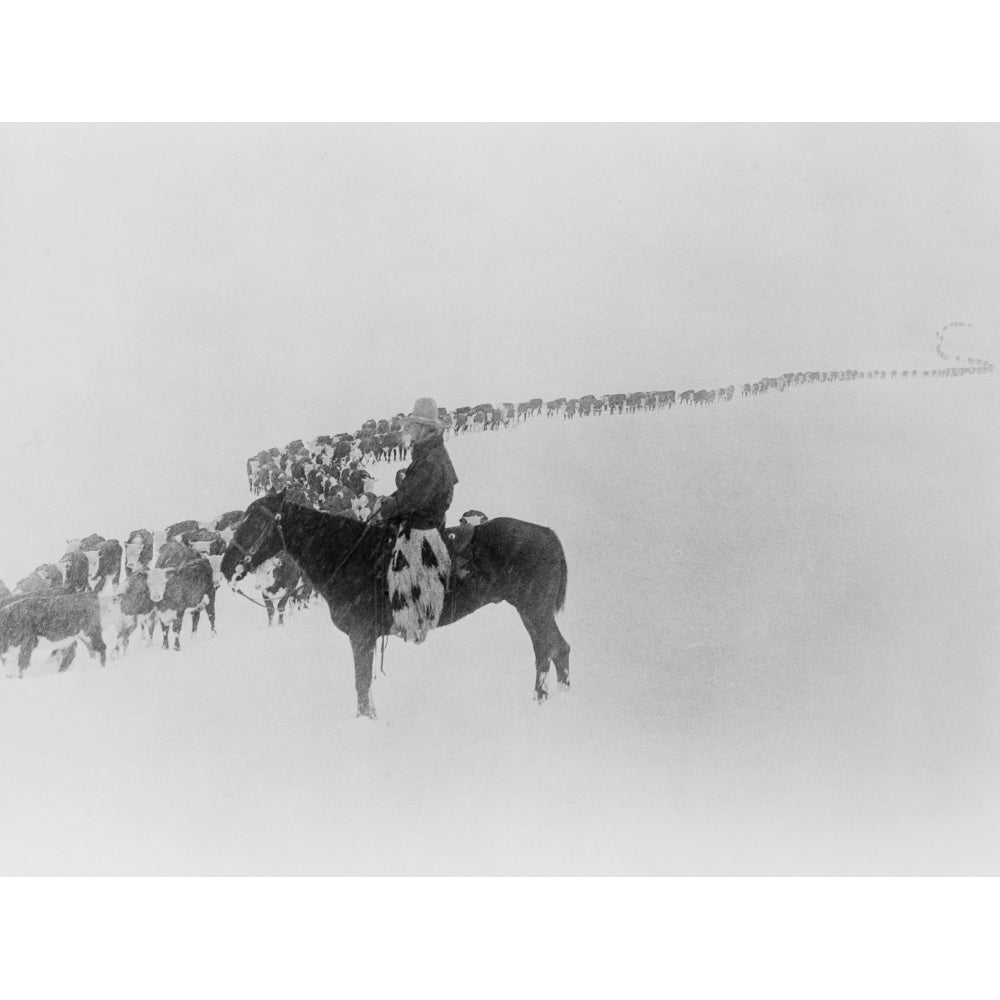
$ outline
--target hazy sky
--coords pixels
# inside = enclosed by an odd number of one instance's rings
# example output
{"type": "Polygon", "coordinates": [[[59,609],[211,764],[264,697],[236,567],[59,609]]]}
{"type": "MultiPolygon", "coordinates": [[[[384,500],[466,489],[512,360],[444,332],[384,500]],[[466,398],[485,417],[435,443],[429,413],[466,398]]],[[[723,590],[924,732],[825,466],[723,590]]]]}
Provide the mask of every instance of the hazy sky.
{"type": "Polygon", "coordinates": [[[416,396],[433,395],[444,405],[737,382],[799,368],[932,365],[933,331],[955,318],[996,329],[1000,252],[1000,131],[991,126],[77,126],[0,127],[0,317],[5,357],[3,449],[12,484],[5,488],[4,539],[18,530],[25,503],[41,496],[97,496],[99,487],[120,492],[124,474],[149,485],[196,480],[208,463],[240,463],[249,452],[296,437],[356,428],[363,419],[409,408],[416,396]]]}

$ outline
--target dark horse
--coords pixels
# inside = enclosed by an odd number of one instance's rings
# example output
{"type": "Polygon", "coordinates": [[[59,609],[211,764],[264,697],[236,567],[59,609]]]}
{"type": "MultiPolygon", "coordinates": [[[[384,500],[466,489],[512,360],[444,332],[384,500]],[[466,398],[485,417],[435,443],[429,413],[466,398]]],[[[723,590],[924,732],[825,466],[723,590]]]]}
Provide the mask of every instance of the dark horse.
{"type": "MultiPolygon", "coordinates": [[[[387,593],[386,568],[395,533],[384,524],[364,524],[285,501],[284,492],[260,498],[248,508],[223,557],[221,571],[231,584],[285,548],[328,604],[334,625],[349,636],[353,652],[359,715],[375,716],[370,690],[376,641],[391,632],[393,621],[387,593]]],[[[535,697],[540,701],[547,697],[545,683],[551,661],[555,665],[559,684],[569,686],[569,646],[556,626],[555,615],[564,605],[568,571],[561,543],[551,529],[511,518],[498,517],[474,528],[463,555],[470,569],[460,577],[452,573],[439,626],[450,624],[489,604],[506,601],[516,608],[531,639],[535,656],[535,697]]]]}

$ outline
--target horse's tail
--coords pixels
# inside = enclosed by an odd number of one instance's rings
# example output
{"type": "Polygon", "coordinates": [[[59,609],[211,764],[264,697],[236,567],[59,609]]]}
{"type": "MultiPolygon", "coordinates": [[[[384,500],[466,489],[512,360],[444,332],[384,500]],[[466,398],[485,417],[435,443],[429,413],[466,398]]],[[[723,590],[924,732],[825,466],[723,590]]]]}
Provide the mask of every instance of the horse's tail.
{"type": "Polygon", "coordinates": [[[560,541],[554,532],[552,532],[558,551],[559,559],[559,575],[558,588],[556,596],[555,609],[557,613],[562,611],[565,604],[568,576],[568,569],[564,551],[560,541]]]}

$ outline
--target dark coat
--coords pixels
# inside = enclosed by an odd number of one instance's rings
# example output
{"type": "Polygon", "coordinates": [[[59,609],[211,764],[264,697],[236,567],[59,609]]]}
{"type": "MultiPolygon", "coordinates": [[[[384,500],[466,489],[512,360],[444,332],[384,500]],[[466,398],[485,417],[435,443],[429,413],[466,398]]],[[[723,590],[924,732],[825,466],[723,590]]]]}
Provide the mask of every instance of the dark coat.
{"type": "Polygon", "coordinates": [[[413,445],[411,464],[405,469],[405,476],[394,494],[382,501],[380,513],[386,521],[396,521],[421,530],[436,528],[443,531],[445,526],[445,516],[453,498],[454,488],[458,479],[440,433],[436,433],[413,445]]]}

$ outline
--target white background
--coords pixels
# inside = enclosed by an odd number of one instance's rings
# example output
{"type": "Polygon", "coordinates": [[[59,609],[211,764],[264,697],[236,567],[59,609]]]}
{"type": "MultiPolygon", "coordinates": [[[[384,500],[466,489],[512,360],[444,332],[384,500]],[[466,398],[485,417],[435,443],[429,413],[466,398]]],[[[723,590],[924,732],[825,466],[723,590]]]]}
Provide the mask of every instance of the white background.
{"type": "MultiPolygon", "coordinates": [[[[575,991],[661,993],[663,980],[692,996],[751,992],[830,995],[977,994],[987,985],[985,885],[975,882],[738,880],[349,882],[160,880],[156,882],[8,882],[7,925],[19,996],[81,990],[185,994],[427,990],[446,994],[575,991]]],[[[614,9],[507,7],[473,18],[466,6],[381,6],[366,19],[360,10],[295,8],[278,22],[270,8],[173,6],[140,19],[128,5],[77,7],[55,3],[9,15],[3,48],[4,116],[22,119],[482,119],[941,119],[990,118],[992,62],[987,33],[956,5],[925,19],[920,10],[846,6],[805,18],[797,7],[716,5],[696,15],[617,4],[614,9]]]]}

